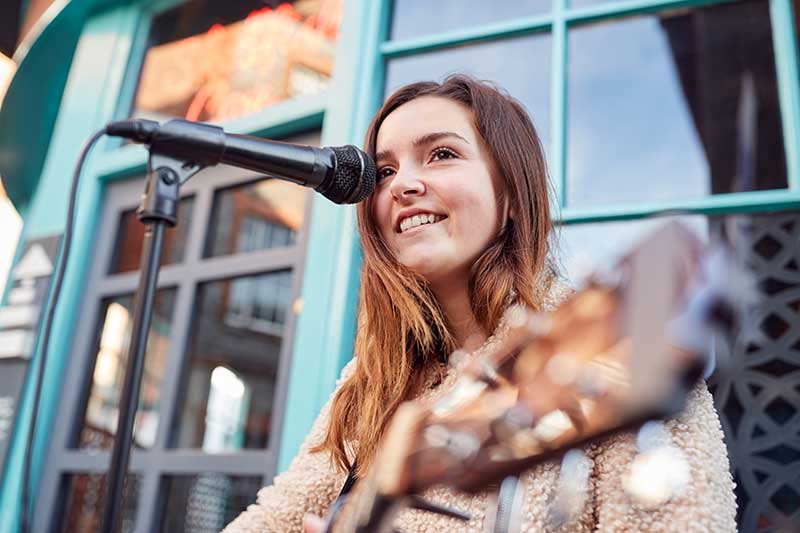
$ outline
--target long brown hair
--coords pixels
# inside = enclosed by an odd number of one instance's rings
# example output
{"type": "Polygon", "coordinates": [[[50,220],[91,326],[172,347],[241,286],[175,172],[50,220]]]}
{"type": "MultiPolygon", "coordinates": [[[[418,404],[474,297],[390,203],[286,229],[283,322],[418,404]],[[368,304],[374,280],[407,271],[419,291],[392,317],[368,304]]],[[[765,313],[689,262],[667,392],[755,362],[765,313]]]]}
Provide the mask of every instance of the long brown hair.
{"type": "MultiPolygon", "coordinates": [[[[358,323],[354,354],[357,359],[355,372],[338,390],[332,403],[326,438],[311,451],[328,451],[336,465],[346,471],[352,467],[352,459],[358,457],[357,474],[363,474],[371,462],[388,421],[400,403],[419,393],[427,371],[457,347],[444,314],[424,279],[399,263],[382,238],[372,214],[372,201],[368,198],[357,207],[358,225],[363,252],[358,323]]],[[[472,310],[478,324],[487,332],[494,332],[511,296],[535,310],[539,308],[549,287],[552,272],[548,262],[548,241],[551,231],[547,171],[541,143],[527,112],[519,102],[488,82],[463,75],[452,75],[441,83],[419,82],[402,87],[389,97],[373,119],[366,135],[365,150],[375,158],[378,131],[386,117],[401,105],[423,96],[438,96],[459,102],[471,109],[475,127],[483,141],[508,199],[512,216],[500,233],[471,267],[469,289],[472,310]]]]}

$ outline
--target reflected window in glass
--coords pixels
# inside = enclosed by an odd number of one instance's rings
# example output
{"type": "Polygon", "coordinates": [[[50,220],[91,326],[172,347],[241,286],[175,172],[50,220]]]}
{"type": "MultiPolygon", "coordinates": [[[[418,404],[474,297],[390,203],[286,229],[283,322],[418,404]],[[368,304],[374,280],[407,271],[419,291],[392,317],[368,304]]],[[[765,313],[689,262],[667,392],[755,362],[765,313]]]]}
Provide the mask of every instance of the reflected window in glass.
{"type": "MultiPolygon", "coordinates": [[[[93,533],[100,531],[107,490],[106,485],[106,474],[69,474],[64,476],[65,480],[64,486],[66,490],[60,530],[64,533],[93,533]]],[[[140,476],[128,474],[125,479],[123,489],[119,533],[132,533],[135,528],[135,522],[140,486],[140,476]]]]}
{"type": "MultiPolygon", "coordinates": [[[[109,274],[114,274],[135,271],[139,269],[143,246],[144,230],[145,226],[139,220],[135,209],[130,209],[122,212],[120,215],[115,247],[111,262],[109,274]]],[[[184,260],[188,233],[192,223],[194,206],[194,196],[188,196],[180,199],[177,216],[178,220],[177,226],[169,227],[165,230],[160,266],[179,263],[184,260]]]]}
{"type": "Polygon", "coordinates": [[[182,409],[173,426],[172,447],[198,448],[210,453],[226,452],[244,449],[261,449],[270,446],[269,436],[281,349],[291,290],[291,271],[287,270],[206,283],[199,286],[183,384],[182,409]]]}
{"type": "Polygon", "coordinates": [[[250,252],[274,248],[286,247],[296,244],[299,230],[303,223],[307,196],[307,189],[295,184],[275,179],[263,179],[256,182],[218,190],[215,194],[205,257],[209,257],[250,252]]]}
{"type": "Polygon", "coordinates": [[[161,512],[162,516],[160,531],[165,533],[182,532],[216,532],[221,530],[242,512],[253,500],[255,494],[262,486],[262,479],[258,477],[249,477],[210,473],[186,476],[168,476],[162,482],[162,490],[165,497],[159,499],[163,504],[161,512]]]}
{"type": "Polygon", "coordinates": [[[418,37],[492,23],[512,21],[517,18],[546,13],[551,9],[552,0],[499,0],[494,1],[478,0],[440,0],[434,3],[427,0],[394,0],[392,12],[391,39],[398,40],[418,37]]]}
{"type": "MultiPolygon", "coordinates": [[[[104,299],[100,307],[100,318],[98,328],[98,345],[90,392],[86,405],[82,428],[79,437],[79,447],[86,449],[110,449],[113,444],[119,412],[119,399],[124,379],[133,320],[133,294],[104,299]]],[[[171,325],[176,293],[176,289],[162,289],[156,293],[151,326],[145,356],[144,369],[133,437],[133,447],[150,448],[154,445],[158,422],[158,410],[160,399],[160,389],[169,350],[171,325]]]]}
{"type": "Polygon", "coordinates": [[[568,99],[568,206],[620,204],[645,201],[678,201],[723,193],[787,188],[787,178],[768,2],[758,0],[679,10],[572,28],[569,32],[568,99]]]}
{"type": "Polygon", "coordinates": [[[396,58],[387,62],[385,91],[387,96],[401,86],[417,81],[442,80],[447,74],[456,73],[470,74],[480,79],[492,80],[521,102],[528,112],[540,137],[545,154],[549,155],[550,141],[550,75],[551,39],[548,33],[448,49],[396,58]]]}
{"type": "Polygon", "coordinates": [[[132,115],[160,120],[175,117],[211,122],[225,121],[257,112],[285,100],[318,93],[326,89],[331,79],[343,0],[308,0],[289,2],[282,0],[243,0],[235,2],[220,2],[208,0],[190,0],[153,18],[132,115]]]}

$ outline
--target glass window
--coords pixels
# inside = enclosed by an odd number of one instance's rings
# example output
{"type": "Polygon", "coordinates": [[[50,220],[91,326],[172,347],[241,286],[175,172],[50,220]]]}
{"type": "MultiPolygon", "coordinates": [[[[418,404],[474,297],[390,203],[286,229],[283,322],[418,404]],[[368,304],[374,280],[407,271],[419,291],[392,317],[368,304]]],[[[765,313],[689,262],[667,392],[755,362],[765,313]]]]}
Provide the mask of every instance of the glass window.
{"type": "Polygon", "coordinates": [[[619,0],[567,0],[567,5],[572,8],[581,8],[586,7],[603,4],[608,4],[619,0]]]}
{"type": "Polygon", "coordinates": [[[391,40],[405,39],[497,22],[510,21],[516,18],[544,13],[550,10],[552,4],[551,0],[500,0],[496,1],[476,0],[440,0],[436,2],[425,0],[394,0],[393,5],[391,31],[391,40]]]}
{"type": "MultiPolygon", "coordinates": [[[[143,245],[144,231],[144,225],[139,221],[135,208],[121,212],[120,216],[115,247],[109,273],[114,274],[135,271],[139,269],[143,245]]],[[[183,262],[186,247],[187,235],[192,223],[194,196],[181,198],[178,209],[178,221],[177,225],[166,230],[162,247],[161,266],[183,262]]]]}
{"type": "Polygon", "coordinates": [[[704,242],[708,240],[707,222],[705,216],[662,217],[625,221],[567,225],[557,228],[557,240],[556,253],[563,272],[568,281],[574,285],[580,281],[587,275],[599,269],[610,268],[639,242],[644,239],[662,225],[674,220],[681,222],[704,242]]]}
{"type": "Polygon", "coordinates": [[[522,103],[529,113],[541,139],[545,153],[549,154],[550,140],[550,97],[551,39],[548,33],[448,49],[422,54],[396,58],[389,61],[386,70],[386,94],[388,95],[401,86],[415,81],[432,80],[440,81],[448,74],[457,72],[470,74],[480,78],[494,81],[522,103]]]}
{"type": "Polygon", "coordinates": [[[211,122],[225,121],[259,111],[284,100],[320,92],[328,86],[332,73],[340,19],[342,14],[342,0],[239,0],[232,2],[205,0],[190,0],[153,18],[132,115],[159,120],[174,117],[211,122]]]}
{"type": "Polygon", "coordinates": [[[573,28],[569,31],[568,100],[568,206],[604,205],[648,201],[676,201],[722,193],[787,188],[787,177],[772,42],[768,2],[757,0],[678,10],[573,28]]]}
{"type": "Polygon", "coordinates": [[[262,477],[249,477],[208,473],[199,475],[181,476],[171,476],[164,478],[163,487],[165,497],[160,499],[163,503],[161,527],[159,531],[166,533],[218,532],[241,513],[252,502],[256,493],[262,486],[262,477]]]}
{"type": "MultiPolygon", "coordinates": [[[[106,299],[102,301],[98,331],[98,344],[92,381],[79,440],[79,447],[90,449],[108,449],[112,447],[118,419],[119,399],[124,379],[133,320],[133,295],[125,295],[106,299]]],[[[145,363],[133,436],[133,447],[148,448],[154,444],[158,422],[158,408],[160,397],[160,389],[168,354],[173,311],[176,293],[176,289],[161,289],[156,294],[151,325],[145,357],[145,363]]]]}
{"type": "Polygon", "coordinates": [[[280,353],[290,296],[291,272],[287,270],[206,283],[199,286],[183,384],[182,409],[174,425],[172,447],[198,448],[210,453],[268,447],[280,353]]]}
{"type": "Polygon", "coordinates": [[[298,232],[303,223],[307,193],[307,189],[298,185],[277,179],[263,179],[256,182],[219,190],[215,194],[214,203],[208,235],[206,257],[243,253],[273,248],[290,246],[296,244],[298,232]]]}
{"type": "MultiPolygon", "coordinates": [[[[69,474],[64,476],[66,488],[66,497],[64,510],[62,514],[61,529],[62,533],[94,533],[100,530],[102,523],[106,494],[106,474],[69,474]]],[[[135,519],[140,487],[140,476],[128,474],[124,482],[121,511],[121,521],[120,533],[132,533],[135,528],[135,519]]]]}

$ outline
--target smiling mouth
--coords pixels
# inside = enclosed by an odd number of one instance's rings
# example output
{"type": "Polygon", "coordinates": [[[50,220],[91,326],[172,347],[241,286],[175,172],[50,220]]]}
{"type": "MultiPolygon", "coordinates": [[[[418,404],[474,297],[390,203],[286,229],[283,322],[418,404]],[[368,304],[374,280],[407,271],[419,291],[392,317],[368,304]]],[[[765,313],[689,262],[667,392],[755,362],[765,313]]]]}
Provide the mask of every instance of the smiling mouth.
{"type": "Polygon", "coordinates": [[[402,221],[395,231],[399,234],[405,234],[424,227],[434,225],[448,218],[446,215],[436,215],[430,214],[428,215],[423,215],[420,217],[414,216],[412,221],[411,217],[402,221]]]}

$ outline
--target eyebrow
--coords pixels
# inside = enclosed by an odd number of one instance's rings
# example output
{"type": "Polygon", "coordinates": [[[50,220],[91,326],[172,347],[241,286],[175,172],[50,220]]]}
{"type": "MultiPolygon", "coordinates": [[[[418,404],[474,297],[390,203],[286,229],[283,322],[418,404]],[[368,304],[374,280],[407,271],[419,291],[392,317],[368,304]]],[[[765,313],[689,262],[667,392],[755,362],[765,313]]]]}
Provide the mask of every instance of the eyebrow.
{"type": "MultiPolygon", "coordinates": [[[[443,131],[441,132],[433,132],[420,136],[412,142],[412,147],[417,148],[426,145],[444,138],[451,137],[459,139],[465,143],[470,144],[464,137],[454,132],[448,131],[443,131]]],[[[380,160],[392,158],[394,154],[392,150],[386,150],[376,153],[376,162],[380,160]]]]}

